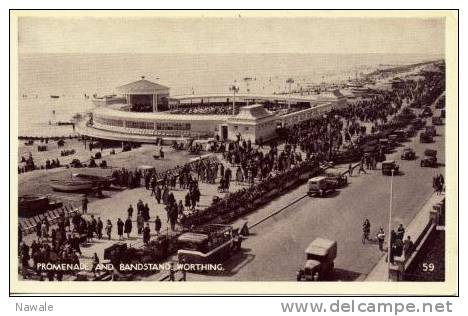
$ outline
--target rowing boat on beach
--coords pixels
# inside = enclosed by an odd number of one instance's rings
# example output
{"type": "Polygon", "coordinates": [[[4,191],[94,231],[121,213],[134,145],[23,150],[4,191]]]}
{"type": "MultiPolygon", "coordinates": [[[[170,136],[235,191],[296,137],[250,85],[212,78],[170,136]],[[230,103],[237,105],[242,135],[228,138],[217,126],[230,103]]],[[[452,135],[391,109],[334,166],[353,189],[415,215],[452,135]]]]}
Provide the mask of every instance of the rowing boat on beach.
{"type": "Polygon", "coordinates": [[[54,191],[63,192],[82,192],[91,191],[93,187],[93,181],[81,180],[51,180],[50,186],[51,186],[54,191]]]}
{"type": "Polygon", "coordinates": [[[110,187],[112,179],[109,177],[103,177],[91,175],[83,174],[72,174],[70,179],[63,180],[59,180],[55,179],[51,181],[50,185],[54,191],[65,192],[83,192],[90,191],[95,188],[107,189],[110,187]]]}

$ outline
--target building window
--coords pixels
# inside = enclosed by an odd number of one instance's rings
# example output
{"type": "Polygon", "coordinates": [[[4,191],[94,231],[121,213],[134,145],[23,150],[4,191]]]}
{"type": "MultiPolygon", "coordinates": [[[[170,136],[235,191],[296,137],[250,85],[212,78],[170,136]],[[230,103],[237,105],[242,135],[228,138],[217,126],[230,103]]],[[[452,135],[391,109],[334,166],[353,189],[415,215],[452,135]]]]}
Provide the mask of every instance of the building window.
{"type": "Polygon", "coordinates": [[[246,131],[250,130],[248,129],[250,128],[246,126],[244,129],[246,131]]]}

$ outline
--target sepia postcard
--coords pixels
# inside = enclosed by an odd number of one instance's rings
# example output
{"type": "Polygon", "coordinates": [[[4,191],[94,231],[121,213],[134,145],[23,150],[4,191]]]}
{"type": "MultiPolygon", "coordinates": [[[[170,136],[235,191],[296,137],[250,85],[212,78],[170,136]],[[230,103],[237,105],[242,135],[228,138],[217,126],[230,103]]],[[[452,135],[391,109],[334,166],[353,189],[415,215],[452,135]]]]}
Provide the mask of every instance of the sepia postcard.
{"type": "Polygon", "coordinates": [[[289,295],[457,295],[458,283],[458,12],[449,10],[311,11],[41,11],[11,10],[10,15],[10,207],[10,295],[289,295]]]}

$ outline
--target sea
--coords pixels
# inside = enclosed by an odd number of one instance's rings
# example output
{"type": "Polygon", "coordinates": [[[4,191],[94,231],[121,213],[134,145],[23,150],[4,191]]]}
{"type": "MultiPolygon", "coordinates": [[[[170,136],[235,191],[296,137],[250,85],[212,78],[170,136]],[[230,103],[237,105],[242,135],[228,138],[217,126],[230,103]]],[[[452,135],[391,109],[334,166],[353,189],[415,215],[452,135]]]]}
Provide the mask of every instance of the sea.
{"type": "Polygon", "coordinates": [[[91,100],[93,94],[102,95],[114,94],[116,87],[138,80],[143,76],[148,80],[170,87],[170,95],[216,93],[226,93],[233,84],[237,85],[242,93],[260,93],[265,94],[288,91],[287,78],[294,78],[293,88],[324,83],[340,83],[372,71],[392,66],[412,64],[442,58],[438,56],[409,54],[199,54],[36,54],[19,55],[18,66],[18,132],[20,136],[68,136],[72,131],[70,126],[55,126],[57,122],[69,121],[73,115],[91,110],[94,106],[91,100]]]}

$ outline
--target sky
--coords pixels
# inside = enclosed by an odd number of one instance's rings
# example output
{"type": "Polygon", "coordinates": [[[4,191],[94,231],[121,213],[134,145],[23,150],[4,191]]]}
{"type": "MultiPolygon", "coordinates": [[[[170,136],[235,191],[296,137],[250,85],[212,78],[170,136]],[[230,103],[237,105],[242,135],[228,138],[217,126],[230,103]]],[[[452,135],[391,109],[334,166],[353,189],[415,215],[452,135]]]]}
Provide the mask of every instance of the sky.
{"type": "Polygon", "coordinates": [[[370,53],[417,54],[443,54],[445,49],[444,20],[440,18],[365,18],[272,17],[231,16],[227,17],[207,17],[203,18],[162,16],[156,17],[126,17],[122,16],[102,17],[62,17],[58,11],[55,16],[41,17],[18,17],[18,44],[20,54],[45,53],[161,53],[165,54],[184,53],[192,54],[211,53],[330,53],[338,54],[353,53],[357,54],[370,53]]]}

